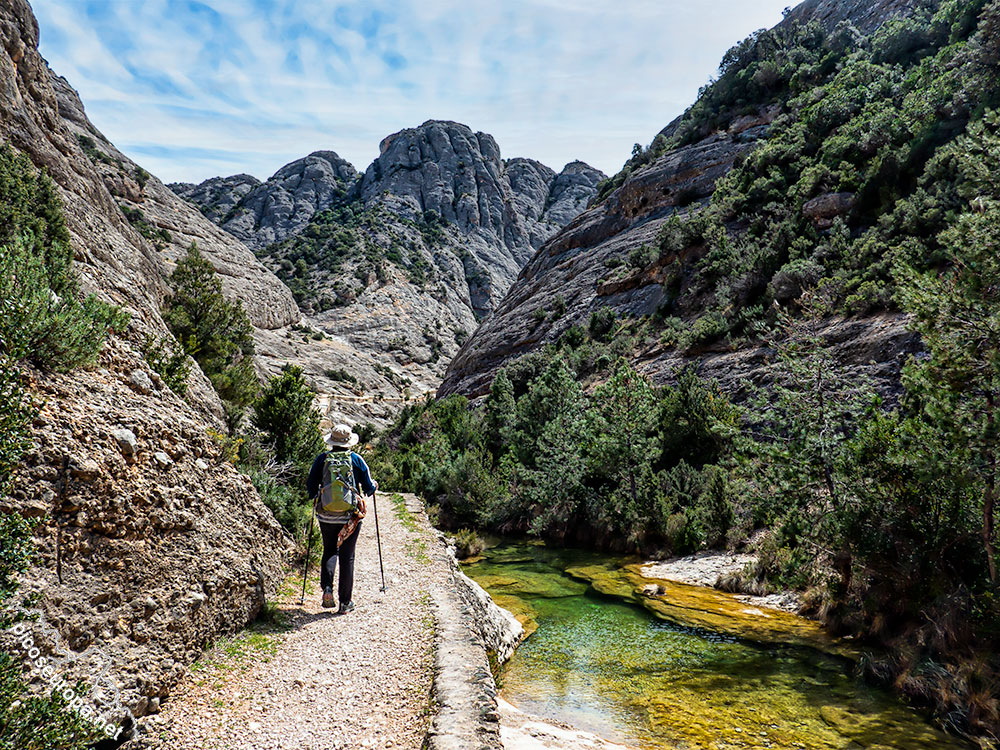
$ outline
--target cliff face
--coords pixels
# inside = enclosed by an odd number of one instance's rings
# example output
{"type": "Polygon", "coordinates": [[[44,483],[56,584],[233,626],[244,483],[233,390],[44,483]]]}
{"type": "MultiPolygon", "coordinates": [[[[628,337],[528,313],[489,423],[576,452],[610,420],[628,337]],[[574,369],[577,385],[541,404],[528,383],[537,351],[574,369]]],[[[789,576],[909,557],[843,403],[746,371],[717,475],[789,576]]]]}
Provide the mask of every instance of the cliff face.
{"type": "Polygon", "coordinates": [[[454,122],[431,121],[383,139],[379,156],[361,176],[332,152],[320,152],[288,165],[262,184],[253,184],[244,176],[216,178],[197,186],[173,185],[174,190],[231,233],[245,240],[293,291],[311,326],[324,332],[330,344],[316,347],[290,336],[268,334],[259,341],[275,361],[290,358],[305,364],[322,391],[344,393],[345,381],[336,379],[342,369],[362,380],[349,386],[365,400],[378,393],[373,409],[408,394],[437,388],[446,364],[482,318],[494,308],[538,246],[585,209],[605,175],[581,162],[572,162],[560,173],[527,158],[504,161],[494,138],[454,122]],[[356,356],[329,362],[330,353],[356,356]]]}
{"type": "MultiPolygon", "coordinates": [[[[664,224],[674,216],[683,218],[710,201],[718,181],[732,170],[734,165],[768,137],[773,122],[783,113],[779,104],[734,116],[704,139],[666,151],[628,175],[617,189],[600,202],[580,214],[544,244],[523,269],[505,297],[451,361],[439,392],[441,396],[457,392],[475,396],[485,394],[498,368],[510,360],[552,342],[574,324],[586,327],[591,313],[609,306],[619,317],[633,318],[655,313],[668,293],[664,286],[667,263],[655,263],[608,283],[607,268],[623,264],[632,252],[644,246],[655,247],[664,224]],[[566,312],[537,323],[557,296],[566,302],[566,312]]],[[[884,380],[895,379],[901,359],[919,345],[898,316],[885,315],[860,326],[857,321],[830,321],[827,332],[832,343],[853,337],[855,344],[842,349],[845,364],[861,366],[873,358],[879,361],[875,374],[884,380]]],[[[701,363],[704,374],[734,387],[748,376],[759,376],[763,361],[760,349],[727,351],[725,346],[688,357],[656,344],[636,353],[637,365],[659,382],[668,381],[676,367],[692,359],[701,363]]],[[[791,11],[784,24],[816,20],[830,30],[846,20],[865,32],[872,32],[888,20],[925,4],[919,0],[858,0],[850,2],[806,1],[791,11]]],[[[678,259],[685,274],[704,249],[691,246],[678,259]]],[[[679,120],[660,131],[665,138],[673,135],[679,120]]]]}
{"type": "Polygon", "coordinates": [[[38,610],[75,654],[70,678],[92,679],[91,646],[106,651],[125,706],[137,716],[152,710],[207,640],[246,624],[279,583],[287,549],[283,532],[247,480],[222,460],[208,431],[221,428],[222,406],[201,372],[193,372],[187,401],[174,395],[147,366],[139,350],[146,336],[166,335],[159,309],[174,258],[193,240],[223,273],[226,293],[244,299],[256,326],[278,326],[296,320],[299,314],[289,291],[241,245],[116,151],[87,120],[76,95],[65,81],[53,75],[37,51],[38,27],[27,2],[11,0],[0,5],[0,136],[51,175],[62,201],[83,288],[132,312],[130,330],[108,343],[95,368],[62,375],[31,371],[30,384],[42,407],[33,429],[35,444],[24,458],[10,506],[35,519],[39,557],[25,578],[25,591],[41,594],[38,610]],[[142,210],[146,224],[128,220],[125,209],[142,210]]]}
{"type": "MultiPolygon", "coordinates": [[[[509,360],[556,339],[573,324],[586,326],[591,312],[608,305],[620,315],[637,316],[652,314],[663,299],[662,279],[653,271],[614,288],[602,284],[609,259],[627,257],[630,251],[643,245],[654,245],[662,226],[675,214],[683,216],[712,195],[716,182],[765,135],[774,112],[763,112],[751,121],[743,118],[735,129],[718,133],[702,141],[664,154],[648,167],[630,176],[607,200],[587,210],[546,243],[527,264],[500,305],[452,360],[439,394],[458,392],[479,396],[488,389],[496,370],[509,360]],[[543,310],[559,295],[566,301],[567,312],[551,324],[536,325],[535,310],[543,310]]],[[[665,374],[671,365],[665,362],[655,372],[665,374]]]]}
{"type": "Polygon", "coordinates": [[[842,22],[849,22],[864,34],[870,34],[891,18],[909,13],[921,6],[929,4],[924,0],[806,0],[792,9],[786,22],[802,22],[817,21],[830,31],[842,22]]]}

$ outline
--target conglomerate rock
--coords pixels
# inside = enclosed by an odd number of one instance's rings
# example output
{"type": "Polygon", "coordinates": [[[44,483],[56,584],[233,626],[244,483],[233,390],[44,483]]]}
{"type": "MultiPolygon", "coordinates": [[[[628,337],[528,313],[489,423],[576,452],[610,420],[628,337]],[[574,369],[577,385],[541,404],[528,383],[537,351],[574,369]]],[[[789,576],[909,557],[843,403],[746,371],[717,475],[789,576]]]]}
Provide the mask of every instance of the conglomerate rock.
{"type": "Polygon", "coordinates": [[[25,577],[24,591],[41,595],[36,606],[53,633],[36,641],[43,651],[64,644],[70,649],[67,678],[92,681],[95,676],[88,655],[97,647],[109,658],[108,675],[122,697],[124,709],[137,716],[155,710],[178,676],[210,640],[246,625],[278,586],[289,552],[287,538],[246,477],[222,460],[215,436],[224,432],[222,405],[203,374],[193,371],[185,400],[168,390],[139,353],[146,338],[169,335],[159,312],[173,260],[194,240],[223,275],[225,294],[243,299],[254,322],[261,327],[288,325],[299,318],[292,294],[239,243],[114,149],[88,121],[76,94],[64,80],[53,75],[37,51],[38,27],[29,5],[22,0],[0,3],[0,137],[52,177],[61,199],[82,288],[132,313],[128,330],[108,343],[94,368],[60,375],[30,371],[30,387],[41,409],[32,429],[33,445],[15,474],[14,490],[2,512],[19,511],[34,521],[39,554],[25,577]],[[128,220],[125,209],[141,210],[145,224],[128,220]]]}

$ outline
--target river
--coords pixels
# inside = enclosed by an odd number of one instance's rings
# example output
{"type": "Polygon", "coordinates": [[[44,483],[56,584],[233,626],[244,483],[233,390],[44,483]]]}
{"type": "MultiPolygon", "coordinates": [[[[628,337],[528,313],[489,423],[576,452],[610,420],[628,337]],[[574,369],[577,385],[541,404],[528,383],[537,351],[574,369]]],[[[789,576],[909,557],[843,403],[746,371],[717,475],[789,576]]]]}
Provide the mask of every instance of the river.
{"type": "Polygon", "coordinates": [[[882,689],[871,687],[853,678],[851,661],[818,648],[778,643],[762,643],[732,635],[738,628],[705,629],[662,620],[636,603],[596,593],[589,583],[578,579],[581,568],[617,570],[623,561],[595,553],[552,549],[536,544],[510,544],[488,549],[482,559],[464,567],[467,574],[486,588],[500,605],[512,610],[533,632],[498,675],[502,696],[520,709],[543,718],[561,721],[619,742],[651,750],[761,750],[768,749],[823,750],[967,750],[973,746],[946,735],[931,726],[920,712],[908,707],[882,689]]]}

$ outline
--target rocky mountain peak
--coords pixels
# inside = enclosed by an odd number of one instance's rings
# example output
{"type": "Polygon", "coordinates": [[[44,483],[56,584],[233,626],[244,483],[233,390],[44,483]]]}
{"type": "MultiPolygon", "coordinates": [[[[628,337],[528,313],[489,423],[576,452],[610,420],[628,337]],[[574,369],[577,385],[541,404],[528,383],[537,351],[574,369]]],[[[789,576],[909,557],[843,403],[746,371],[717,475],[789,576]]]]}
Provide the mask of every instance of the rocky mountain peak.
{"type": "Polygon", "coordinates": [[[357,180],[358,174],[353,166],[333,151],[316,151],[281,168],[264,183],[246,174],[212,178],[197,185],[177,183],[170,186],[178,195],[198,205],[204,215],[255,250],[280,241],[302,230],[316,212],[326,209],[336,200],[343,197],[357,180]]]}
{"type": "Polygon", "coordinates": [[[215,222],[245,242],[287,283],[302,308],[328,334],[346,339],[354,348],[406,369],[411,381],[429,389],[439,382],[446,362],[479,321],[493,310],[525,264],[544,241],[584,210],[605,175],[581,162],[572,162],[560,173],[532,159],[503,159],[495,138],[458,122],[430,119],[419,126],[394,133],[381,140],[379,154],[362,176],[333,152],[319,151],[289,164],[264,183],[253,185],[240,176],[206,181],[198,186],[176,185],[175,189],[215,222]]]}
{"type": "Polygon", "coordinates": [[[366,203],[377,199],[388,201],[394,210],[406,218],[417,219],[430,210],[465,233],[481,232],[490,235],[509,248],[522,248],[530,245],[526,233],[509,208],[509,190],[502,179],[504,170],[499,147],[493,137],[483,133],[474,133],[468,126],[453,122],[429,120],[417,128],[403,130],[383,139],[379,156],[367,170],[360,185],[360,197],[366,203]]]}

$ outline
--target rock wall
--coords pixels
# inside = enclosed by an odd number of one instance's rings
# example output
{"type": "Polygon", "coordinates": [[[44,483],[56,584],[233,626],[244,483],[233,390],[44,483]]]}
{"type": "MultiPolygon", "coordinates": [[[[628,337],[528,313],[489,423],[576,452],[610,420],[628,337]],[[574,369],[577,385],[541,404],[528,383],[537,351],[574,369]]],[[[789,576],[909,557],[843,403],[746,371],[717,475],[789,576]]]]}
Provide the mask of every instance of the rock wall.
{"type": "MultiPolygon", "coordinates": [[[[74,157],[88,163],[111,198],[111,205],[105,207],[110,213],[125,219],[127,237],[132,243],[150,246],[156,260],[154,277],[160,277],[160,292],[178,258],[183,256],[192,243],[196,243],[204,256],[212,262],[222,279],[224,293],[229,297],[241,300],[255,327],[263,329],[275,329],[295,323],[300,319],[298,307],[286,286],[261,264],[244,244],[206,219],[197,208],[179,197],[154,176],[148,174],[111,144],[88,120],[78,95],[64,78],[52,76],[53,87],[62,124],[76,147],[74,157]]],[[[103,277],[97,287],[106,288],[106,281],[103,277]]],[[[91,234],[88,228],[81,231],[81,235],[91,234]]]]}
{"type": "Polygon", "coordinates": [[[742,120],[734,128],[714,134],[697,143],[665,153],[653,163],[629,176],[605,201],[586,210],[553,237],[528,262],[502,302],[451,361],[439,394],[458,392],[479,396],[487,391],[496,370],[507,361],[556,339],[573,324],[586,324],[591,312],[607,304],[619,313],[637,316],[653,313],[662,300],[663,288],[657,274],[647,274],[618,289],[601,286],[607,259],[627,257],[630,251],[644,244],[655,245],[660,228],[675,214],[684,215],[712,195],[717,181],[765,135],[777,111],[764,110],[750,121],[742,120]],[[534,320],[535,310],[546,307],[559,295],[566,301],[567,313],[540,325],[534,320]]]}
{"type": "Polygon", "coordinates": [[[488,652],[492,654],[498,665],[506,663],[527,635],[524,627],[511,612],[497,605],[487,591],[463,572],[455,554],[455,548],[441,532],[436,532],[442,545],[446,550],[447,561],[452,570],[456,589],[469,608],[484,645],[488,652]]]}
{"type": "Polygon", "coordinates": [[[41,595],[36,607],[55,634],[38,645],[53,649],[57,638],[70,648],[70,678],[93,679],[86,655],[99,647],[110,659],[110,674],[127,710],[137,716],[154,710],[182,671],[214,637],[245,625],[279,583],[289,550],[285,536],[246,478],[222,461],[211,431],[222,429],[222,406],[200,371],[193,373],[188,398],[183,401],[164,386],[139,353],[145,336],[167,334],[159,311],[172,261],[194,239],[224,275],[226,293],[245,300],[257,326],[287,325],[299,315],[288,290],[240,244],[118,153],[87,120],[78,98],[66,82],[53,75],[37,51],[38,27],[28,4],[22,0],[0,2],[0,137],[50,174],[59,190],[83,287],[133,314],[129,331],[109,342],[94,368],[65,375],[30,372],[30,384],[42,408],[33,430],[34,442],[15,478],[15,491],[2,512],[20,511],[35,520],[39,556],[24,581],[26,591],[41,595]],[[121,205],[140,207],[152,224],[171,233],[160,247],[127,219],[121,205]]]}

